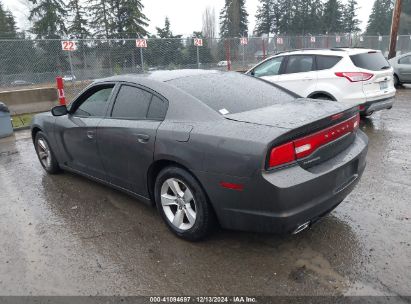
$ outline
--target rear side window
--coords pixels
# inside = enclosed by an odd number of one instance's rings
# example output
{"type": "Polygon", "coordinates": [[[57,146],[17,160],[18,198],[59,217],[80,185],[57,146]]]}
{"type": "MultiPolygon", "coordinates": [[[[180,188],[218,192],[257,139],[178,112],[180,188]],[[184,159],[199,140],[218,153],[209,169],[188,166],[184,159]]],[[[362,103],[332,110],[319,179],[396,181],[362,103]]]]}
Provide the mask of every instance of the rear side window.
{"type": "Polygon", "coordinates": [[[188,77],[179,78],[169,81],[169,83],[179,88],[198,99],[222,115],[238,113],[266,107],[278,104],[286,103],[296,99],[297,97],[274,85],[253,77],[234,72],[227,73],[217,73],[188,77]]]}
{"type": "Polygon", "coordinates": [[[386,59],[384,57],[381,52],[368,52],[370,53],[366,53],[354,55],[350,56],[351,59],[355,66],[359,67],[360,68],[369,70],[373,71],[377,71],[386,69],[390,67],[390,65],[386,59]]]}
{"type": "Polygon", "coordinates": [[[323,70],[330,69],[336,65],[342,58],[343,57],[335,56],[317,56],[316,59],[317,66],[317,70],[323,70]]]}
{"type": "Polygon", "coordinates": [[[141,89],[134,87],[126,85],[122,85],[118,94],[117,95],[115,103],[113,107],[112,114],[111,116],[114,118],[135,119],[146,119],[147,114],[150,103],[151,102],[152,94],[141,89]]]}
{"type": "Polygon", "coordinates": [[[285,70],[285,74],[300,73],[305,72],[309,72],[313,70],[314,57],[310,55],[309,56],[305,55],[301,55],[297,56],[290,56],[288,59],[287,65],[285,70]]]}
{"type": "Polygon", "coordinates": [[[154,95],[153,95],[151,103],[148,111],[147,118],[147,119],[154,120],[164,120],[167,110],[167,103],[161,99],[154,95]]]}

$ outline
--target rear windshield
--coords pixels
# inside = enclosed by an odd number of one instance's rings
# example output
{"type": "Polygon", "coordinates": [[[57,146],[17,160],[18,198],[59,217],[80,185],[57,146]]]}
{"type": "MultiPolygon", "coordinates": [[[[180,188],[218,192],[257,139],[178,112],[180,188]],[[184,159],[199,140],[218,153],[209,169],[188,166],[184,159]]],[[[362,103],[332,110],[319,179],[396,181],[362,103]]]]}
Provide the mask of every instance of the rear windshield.
{"type": "Polygon", "coordinates": [[[216,111],[223,115],[238,113],[288,102],[294,100],[297,96],[271,84],[265,82],[261,80],[238,73],[232,72],[230,73],[219,73],[202,75],[175,79],[168,82],[172,84],[198,99],[216,111]]]}
{"type": "Polygon", "coordinates": [[[369,52],[371,53],[366,53],[355,55],[350,56],[351,59],[355,66],[365,69],[375,71],[383,70],[388,68],[391,66],[388,62],[380,52],[369,52]]]}

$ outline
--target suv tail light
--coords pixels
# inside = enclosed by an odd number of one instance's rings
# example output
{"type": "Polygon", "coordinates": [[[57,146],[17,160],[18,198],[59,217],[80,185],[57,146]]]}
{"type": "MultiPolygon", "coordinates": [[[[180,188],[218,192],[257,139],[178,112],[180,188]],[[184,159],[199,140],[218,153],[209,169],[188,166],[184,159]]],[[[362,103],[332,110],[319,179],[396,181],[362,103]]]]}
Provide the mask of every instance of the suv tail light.
{"type": "Polygon", "coordinates": [[[343,77],[347,79],[351,82],[358,82],[367,81],[374,77],[374,74],[370,73],[362,72],[336,72],[335,75],[339,77],[343,77]]]}
{"type": "Polygon", "coordinates": [[[271,169],[293,163],[295,161],[309,156],[319,148],[348,134],[355,131],[359,128],[360,116],[361,115],[358,114],[344,121],[320,131],[275,147],[271,149],[268,162],[269,169],[271,169]]]}

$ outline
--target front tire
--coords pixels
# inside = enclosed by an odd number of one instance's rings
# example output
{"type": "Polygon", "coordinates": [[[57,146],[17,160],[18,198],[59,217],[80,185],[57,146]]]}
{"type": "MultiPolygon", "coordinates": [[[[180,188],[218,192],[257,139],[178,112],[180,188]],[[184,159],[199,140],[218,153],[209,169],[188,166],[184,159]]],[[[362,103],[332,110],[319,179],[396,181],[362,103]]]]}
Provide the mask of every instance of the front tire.
{"type": "Polygon", "coordinates": [[[397,88],[401,86],[401,84],[397,75],[394,75],[394,86],[397,88]]]}
{"type": "Polygon", "coordinates": [[[161,171],[157,177],[154,191],[157,208],[168,227],[173,233],[182,238],[191,241],[196,241],[205,237],[211,233],[215,226],[215,215],[204,191],[196,179],[187,171],[178,167],[167,167],[161,171]]]}
{"type": "Polygon", "coordinates": [[[34,141],[35,149],[40,162],[43,168],[50,174],[55,174],[59,172],[60,172],[60,168],[48,141],[44,133],[40,131],[36,134],[34,141]]]}

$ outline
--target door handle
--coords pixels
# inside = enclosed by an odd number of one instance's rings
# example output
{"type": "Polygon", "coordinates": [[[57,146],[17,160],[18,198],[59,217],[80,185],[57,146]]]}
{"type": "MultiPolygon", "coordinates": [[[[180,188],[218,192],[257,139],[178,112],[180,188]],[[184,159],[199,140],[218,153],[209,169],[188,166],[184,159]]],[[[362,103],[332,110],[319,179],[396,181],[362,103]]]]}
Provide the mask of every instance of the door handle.
{"type": "Polygon", "coordinates": [[[150,137],[149,135],[145,134],[138,134],[136,135],[137,137],[137,141],[140,143],[147,143],[149,141],[150,137]]]}
{"type": "Polygon", "coordinates": [[[87,138],[92,139],[94,138],[95,132],[93,131],[88,131],[86,132],[87,138]]]}

